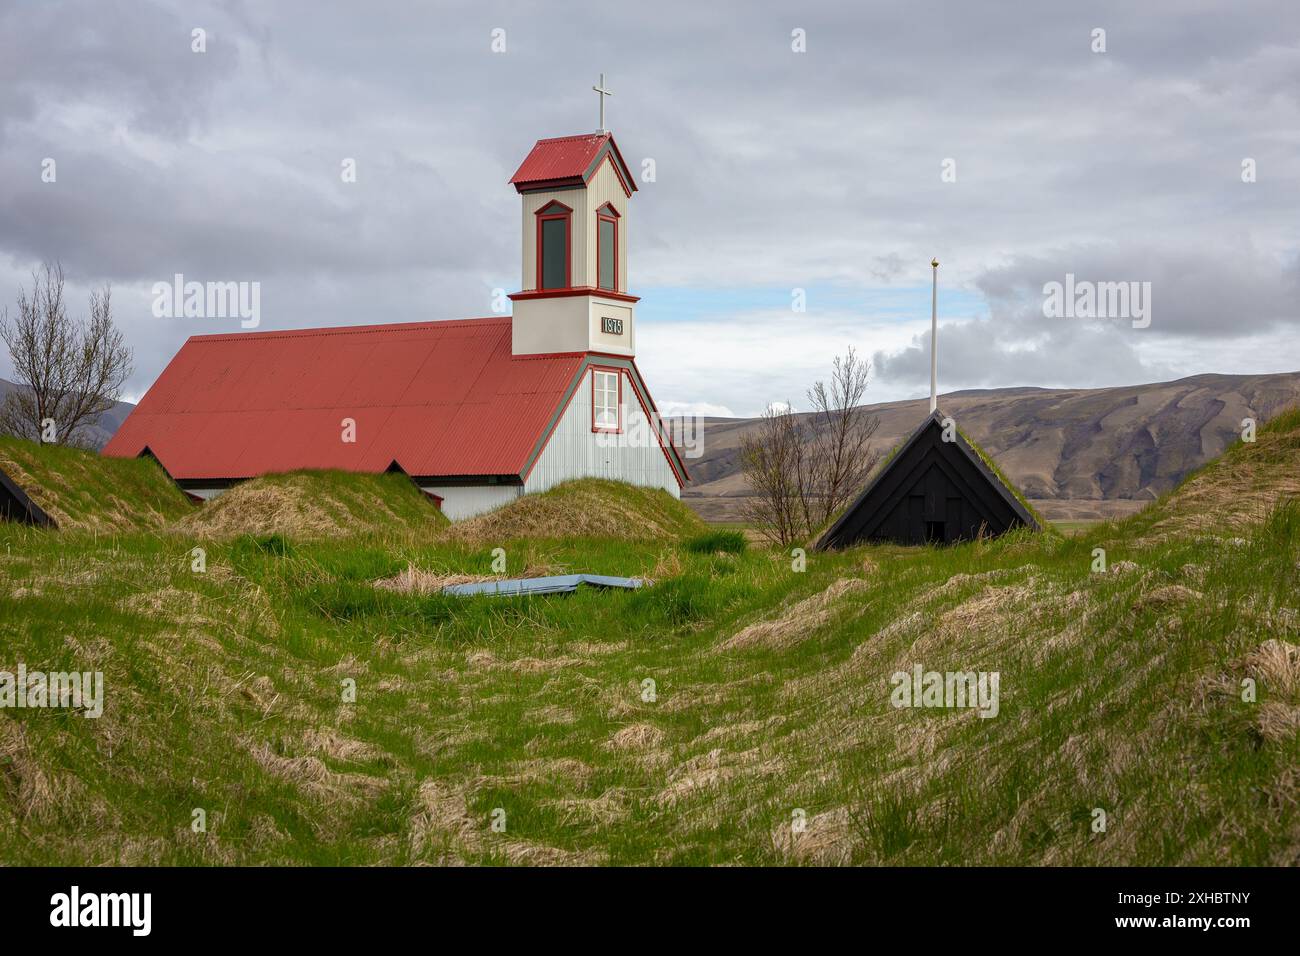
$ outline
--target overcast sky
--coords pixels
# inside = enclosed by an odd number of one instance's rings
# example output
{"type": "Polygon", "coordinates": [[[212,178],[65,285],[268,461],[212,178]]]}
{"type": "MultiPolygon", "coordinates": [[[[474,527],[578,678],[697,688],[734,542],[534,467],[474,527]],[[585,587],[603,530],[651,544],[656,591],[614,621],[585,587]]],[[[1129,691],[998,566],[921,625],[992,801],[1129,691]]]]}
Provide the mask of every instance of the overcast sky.
{"type": "Polygon", "coordinates": [[[710,3],[192,2],[0,0],[0,304],[10,305],[41,260],[61,260],[79,312],[90,289],[107,282],[137,362],[127,397],[139,397],[189,334],[238,331],[237,318],[154,318],[151,286],[180,272],[189,280],[260,282],[262,329],[490,316],[494,289],[520,287],[519,199],[506,181],[537,138],[594,130],[598,72],[614,92],[607,118],[631,167],[653,158],[656,177],[633,196],[629,227],[629,290],[640,295],[639,363],[661,407],[752,415],[773,399],[793,401],[850,345],[874,359],[874,401],[927,394],[931,256],[940,259],[940,389],[1021,385],[1096,386],[1162,380],[1196,373],[1300,370],[1300,3],[1264,2],[965,3],[710,3]],[[1044,285],[1070,274],[1081,282],[1150,282],[1150,322],[1044,316],[1044,285]],[[194,28],[206,30],[206,53],[192,52],[194,28]],[[340,177],[345,158],[356,160],[356,183],[340,177]],[[493,30],[504,30],[505,52],[493,52],[493,30]],[[806,312],[792,308],[796,289],[805,290],[806,312]]]}

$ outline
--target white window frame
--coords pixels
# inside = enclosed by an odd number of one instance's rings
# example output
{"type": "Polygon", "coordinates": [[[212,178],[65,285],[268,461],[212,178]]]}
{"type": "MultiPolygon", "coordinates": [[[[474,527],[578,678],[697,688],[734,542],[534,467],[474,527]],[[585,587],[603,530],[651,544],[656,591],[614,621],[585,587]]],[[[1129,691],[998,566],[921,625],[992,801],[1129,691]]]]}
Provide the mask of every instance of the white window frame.
{"type": "Polygon", "coordinates": [[[617,432],[621,430],[621,394],[622,376],[619,370],[595,368],[592,372],[592,430],[598,432],[617,432]]]}

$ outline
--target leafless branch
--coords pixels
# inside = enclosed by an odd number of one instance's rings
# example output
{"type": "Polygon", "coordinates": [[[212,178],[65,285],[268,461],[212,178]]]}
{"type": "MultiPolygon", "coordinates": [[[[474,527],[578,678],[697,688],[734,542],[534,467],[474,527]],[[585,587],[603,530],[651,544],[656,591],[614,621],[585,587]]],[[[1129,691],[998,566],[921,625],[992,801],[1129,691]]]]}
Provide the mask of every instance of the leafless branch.
{"type": "Polygon", "coordinates": [[[880,420],[860,407],[868,384],[870,365],[850,348],[846,356],[835,358],[829,382],[817,381],[806,393],[812,410],[807,416],[798,416],[790,406],[768,408],[756,432],[741,441],[741,466],[752,493],[745,501],[745,517],[767,538],[784,547],[817,533],[861,490],[880,457],[870,444],[880,420]]]}
{"type": "Polygon", "coordinates": [[[86,429],[113,406],[132,367],[132,354],[112,320],[111,293],[107,286],[91,294],[89,320],[81,321],[69,317],[64,297],[64,273],[57,262],[34,271],[31,293],[20,289],[16,316],[11,320],[7,308],[0,317],[0,339],[7,346],[19,388],[11,391],[0,410],[0,431],[31,439],[77,444],[84,442],[86,429]]]}

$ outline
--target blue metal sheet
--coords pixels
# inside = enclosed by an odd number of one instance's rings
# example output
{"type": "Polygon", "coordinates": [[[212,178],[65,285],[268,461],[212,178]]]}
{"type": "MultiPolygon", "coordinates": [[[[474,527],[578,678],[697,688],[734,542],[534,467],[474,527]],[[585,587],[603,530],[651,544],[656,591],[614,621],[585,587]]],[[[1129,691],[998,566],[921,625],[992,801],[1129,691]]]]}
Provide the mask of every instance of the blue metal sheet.
{"type": "Polygon", "coordinates": [[[567,593],[575,591],[580,585],[585,584],[601,588],[638,589],[646,583],[643,579],[587,574],[566,575],[519,579],[508,579],[444,586],[443,593],[457,596],[486,595],[506,596],[567,593]]]}

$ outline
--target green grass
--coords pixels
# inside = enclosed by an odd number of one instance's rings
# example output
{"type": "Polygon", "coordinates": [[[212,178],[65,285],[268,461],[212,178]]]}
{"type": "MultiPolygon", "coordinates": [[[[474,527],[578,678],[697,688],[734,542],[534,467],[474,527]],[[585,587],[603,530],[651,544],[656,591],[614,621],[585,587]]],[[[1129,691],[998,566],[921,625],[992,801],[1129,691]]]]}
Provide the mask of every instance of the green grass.
{"type": "MultiPolygon", "coordinates": [[[[1159,512],[1065,536],[1025,532],[944,548],[867,547],[809,556],[802,572],[788,553],[704,544],[699,524],[682,517],[677,538],[419,539],[403,532],[332,538],[127,535],[111,538],[0,527],[0,668],[103,670],[107,701],[101,720],[55,710],[0,710],[0,863],[409,864],[416,862],[674,864],[1295,864],[1300,822],[1295,796],[1300,748],[1287,716],[1300,711],[1300,683],[1267,642],[1300,640],[1300,504],[1282,499],[1241,525],[1188,531],[1159,524],[1190,516],[1177,497],[1158,503],[1159,512]],[[506,574],[590,572],[651,578],[655,585],[636,592],[582,590],[563,597],[465,599],[373,587],[412,565],[434,575],[491,575],[494,546],[506,549],[506,574]],[[890,706],[890,675],[919,663],[927,670],[997,671],[1002,677],[999,715],[890,706]],[[1092,573],[1095,547],[1105,547],[1110,573],[1092,573]],[[1255,678],[1259,700],[1243,702],[1239,682],[1255,678]],[[206,549],[206,572],[191,571],[192,547],[206,549]],[[207,833],[191,831],[194,809],[206,810],[207,833]],[[1091,830],[1097,808],[1108,816],[1104,834],[1091,830]],[[789,825],[801,810],[808,829],[796,835],[789,825]]],[[[1294,428],[1277,428],[1226,461],[1232,475],[1252,451],[1295,472],[1294,428]]]]}
{"type": "Polygon", "coordinates": [[[687,539],[682,546],[688,551],[697,554],[728,553],[738,555],[744,553],[749,543],[743,531],[719,529],[706,532],[687,539]]]}

